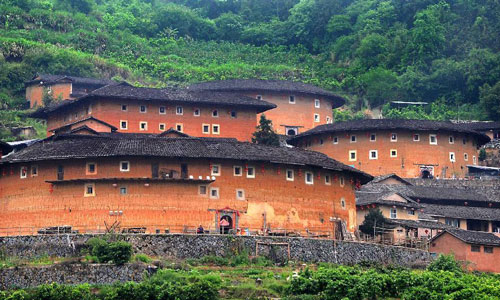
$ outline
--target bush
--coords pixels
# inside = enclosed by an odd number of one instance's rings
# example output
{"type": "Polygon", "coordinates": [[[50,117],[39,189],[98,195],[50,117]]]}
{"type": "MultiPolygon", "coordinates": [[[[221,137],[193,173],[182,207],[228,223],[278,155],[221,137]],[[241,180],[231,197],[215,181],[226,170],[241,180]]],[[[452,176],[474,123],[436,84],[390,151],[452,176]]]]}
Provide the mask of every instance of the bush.
{"type": "Polygon", "coordinates": [[[131,244],[123,241],[111,242],[107,242],[106,240],[97,238],[92,238],[87,241],[87,245],[89,246],[91,255],[97,258],[98,262],[103,263],[107,263],[112,262],[118,265],[120,265],[130,261],[133,252],[131,244]]]}
{"type": "Polygon", "coordinates": [[[152,261],[152,260],[148,255],[144,254],[137,254],[136,256],[135,254],[134,260],[140,262],[147,263],[151,263],[152,261]]]}
{"type": "Polygon", "coordinates": [[[437,259],[432,262],[428,267],[427,269],[430,271],[447,271],[457,273],[461,273],[464,271],[463,270],[460,263],[459,262],[455,260],[454,256],[452,254],[448,255],[440,254],[437,259]]]}

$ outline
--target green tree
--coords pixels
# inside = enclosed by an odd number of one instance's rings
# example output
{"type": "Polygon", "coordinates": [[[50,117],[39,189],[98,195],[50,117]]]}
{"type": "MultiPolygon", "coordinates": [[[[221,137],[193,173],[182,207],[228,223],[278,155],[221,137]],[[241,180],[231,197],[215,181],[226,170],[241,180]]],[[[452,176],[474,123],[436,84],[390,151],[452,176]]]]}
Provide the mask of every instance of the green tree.
{"type": "Polygon", "coordinates": [[[359,227],[360,231],[366,234],[373,236],[374,234],[377,235],[384,233],[380,231],[379,228],[383,228],[385,224],[387,224],[386,218],[383,215],[379,208],[376,209],[371,209],[365,217],[364,221],[363,222],[359,227]]]}
{"type": "Polygon", "coordinates": [[[486,160],[487,156],[486,150],[483,148],[481,148],[479,152],[479,153],[478,157],[479,161],[483,161],[486,160]]]}
{"type": "Polygon", "coordinates": [[[280,144],[279,137],[277,133],[273,129],[272,125],[272,121],[266,118],[263,113],[260,118],[259,125],[257,126],[252,138],[252,142],[258,144],[274,146],[279,146],[280,144]]]}
{"type": "Polygon", "coordinates": [[[239,40],[243,29],[243,21],[241,17],[232,13],[226,13],[219,16],[216,20],[215,18],[215,23],[217,27],[217,33],[219,37],[224,40],[235,41],[239,40]]]}
{"type": "Polygon", "coordinates": [[[484,109],[492,120],[500,120],[500,80],[492,87],[488,84],[483,85],[480,89],[480,102],[484,109]]]}

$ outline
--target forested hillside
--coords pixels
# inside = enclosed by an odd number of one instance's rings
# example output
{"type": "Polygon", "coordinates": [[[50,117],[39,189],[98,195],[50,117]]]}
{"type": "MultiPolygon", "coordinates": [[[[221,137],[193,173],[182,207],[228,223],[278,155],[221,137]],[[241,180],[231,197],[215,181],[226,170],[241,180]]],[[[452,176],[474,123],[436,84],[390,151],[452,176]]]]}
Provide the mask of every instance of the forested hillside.
{"type": "Polygon", "coordinates": [[[481,119],[500,119],[500,3],[495,0],[334,0],[4,0],[0,0],[0,95],[3,109],[21,108],[23,104],[23,82],[37,72],[116,78],[147,85],[174,85],[206,80],[250,77],[300,80],[318,85],[346,96],[353,112],[379,106],[392,100],[435,102],[424,111],[398,113],[404,116],[409,113],[424,118],[456,118],[481,119]]]}

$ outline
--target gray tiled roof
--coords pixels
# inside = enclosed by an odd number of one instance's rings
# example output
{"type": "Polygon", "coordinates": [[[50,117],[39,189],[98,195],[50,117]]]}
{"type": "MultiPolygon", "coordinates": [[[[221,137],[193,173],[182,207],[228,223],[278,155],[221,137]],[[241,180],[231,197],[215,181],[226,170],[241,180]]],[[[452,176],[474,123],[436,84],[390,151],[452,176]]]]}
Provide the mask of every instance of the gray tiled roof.
{"type": "Polygon", "coordinates": [[[159,137],[155,135],[145,134],[101,133],[94,135],[57,135],[38,142],[1,160],[0,163],[8,163],[51,160],[85,158],[133,156],[148,157],[191,158],[222,159],[230,159],[247,161],[266,162],[323,168],[328,170],[343,171],[350,173],[364,183],[372,179],[372,176],[334,160],[321,153],[295,148],[266,146],[245,142],[239,142],[235,139],[202,138],[184,137],[159,137]]]}
{"type": "Polygon", "coordinates": [[[490,221],[500,221],[500,209],[496,208],[480,207],[465,206],[447,205],[423,204],[423,212],[427,215],[461,219],[485,220],[490,221]]]}
{"type": "Polygon", "coordinates": [[[446,232],[465,242],[469,244],[478,244],[483,245],[500,246],[500,237],[499,237],[492,233],[476,231],[472,231],[457,229],[446,229],[446,230],[434,237],[431,241],[437,240],[440,236],[446,232]]]}
{"type": "Polygon", "coordinates": [[[205,82],[190,85],[188,89],[197,90],[228,91],[237,91],[241,92],[248,91],[269,91],[278,92],[301,93],[315,95],[327,98],[333,101],[334,107],[339,107],[345,104],[345,99],[328,91],[313,85],[295,81],[279,80],[242,79],[232,79],[230,80],[225,80],[205,82]]]}
{"type": "Polygon", "coordinates": [[[360,120],[341,122],[337,122],[330,124],[321,125],[289,139],[289,143],[293,144],[297,144],[302,138],[318,134],[341,132],[368,131],[391,130],[395,130],[402,129],[414,132],[425,131],[435,132],[442,131],[462,133],[470,134],[477,137],[480,144],[484,144],[491,140],[489,137],[476,131],[464,127],[447,121],[416,120],[396,119],[367,119],[365,120],[360,120]]]}
{"type": "Polygon", "coordinates": [[[116,83],[115,81],[107,79],[88,78],[82,77],[63,75],[43,74],[39,74],[34,76],[32,80],[26,82],[26,85],[30,85],[30,84],[43,82],[43,84],[52,84],[64,79],[70,80],[73,84],[80,85],[103,86],[116,83]]]}
{"type": "Polygon", "coordinates": [[[99,88],[75,100],[66,100],[49,107],[42,108],[31,114],[31,117],[41,118],[45,118],[48,113],[51,113],[70,106],[76,103],[90,99],[98,98],[115,99],[130,99],[146,101],[158,101],[176,103],[190,103],[200,105],[217,105],[224,106],[253,108],[259,113],[276,107],[276,105],[268,102],[243,95],[232,93],[225,93],[209,91],[190,91],[186,89],[176,88],[165,88],[161,89],[157,88],[135,87],[123,81],[122,83],[109,85],[99,88]]]}
{"type": "Polygon", "coordinates": [[[414,208],[419,208],[422,206],[411,199],[399,193],[389,192],[374,192],[356,191],[356,206],[360,206],[372,204],[379,204],[391,206],[393,205],[398,206],[414,208]],[[407,202],[396,201],[387,199],[390,196],[394,194],[398,195],[407,201],[407,202]]]}

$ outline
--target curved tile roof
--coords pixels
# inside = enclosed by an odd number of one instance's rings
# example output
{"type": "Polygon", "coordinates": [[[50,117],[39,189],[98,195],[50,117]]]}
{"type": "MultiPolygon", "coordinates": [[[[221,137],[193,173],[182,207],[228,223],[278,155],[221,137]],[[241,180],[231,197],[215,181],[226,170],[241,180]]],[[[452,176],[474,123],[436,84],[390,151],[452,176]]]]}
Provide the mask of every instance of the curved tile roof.
{"type": "Polygon", "coordinates": [[[155,135],[143,134],[100,133],[96,135],[59,135],[53,136],[32,145],[1,160],[0,164],[35,161],[84,158],[136,156],[145,157],[194,158],[217,159],[227,159],[307,166],[316,167],[336,171],[345,171],[360,179],[363,184],[372,179],[372,176],[334,160],[321,153],[295,148],[266,146],[245,142],[239,142],[235,139],[202,138],[184,137],[160,137],[155,135]]]}
{"type": "Polygon", "coordinates": [[[75,84],[87,85],[98,86],[103,86],[116,83],[115,81],[107,79],[90,78],[73,76],[64,75],[42,74],[38,74],[32,78],[32,80],[26,82],[25,84],[28,85],[42,83],[45,85],[48,84],[53,84],[61,80],[65,79],[70,81],[75,84]]]}
{"type": "Polygon", "coordinates": [[[157,88],[135,87],[123,81],[122,83],[109,85],[99,88],[75,100],[66,100],[46,108],[41,108],[29,116],[39,118],[45,118],[48,114],[88,99],[100,98],[117,99],[131,99],[149,101],[153,100],[176,103],[211,104],[221,105],[235,107],[248,107],[256,109],[258,113],[260,113],[276,107],[276,105],[268,102],[243,95],[232,93],[225,93],[210,91],[191,91],[186,89],[174,88],[165,88],[161,89],[157,88]]]}
{"type": "Polygon", "coordinates": [[[367,119],[363,120],[358,120],[342,122],[337,122],[329,124],[320,125],[299,135],[293,137],[288,140],[289,143],[294,144],[298,142],[301,138],[318,134],[339,132],[352,131],[367,131],[390,130],[396,130],[400,129],[412,131],[429,131],[433,132],[440,131],[446,131],[470,134],[476,136],[481,144],[487,143],[490,139],[489,137],[476,131],[454,123],[447,121],[417,120],[395,119],[367,119]]]}
{"type": "Polygon", "coordinates": [[[492,233],[486,232],[475,231],[471,231],[459,229],[446,229],[446,230],[432,238],[431,241],[435,240],[445,233],[448,233],[465,242],[469,244],[482,244],[496,246],[500,246],[500,237],[499,237],[492,233]]]}
{"type": "Polygon", "coordinates": [[[344,98],[333,93],[313,85],[295,81],[279,80],[244,79],[232,79],[230,80],[224,80],[204,82],[193,84],[188,87],[189,89],[194,90],[228,91],[236,91],[240,92],[245,91],[263,91],[284,92],[310,94],[323,97],[333,101],[334,108],[342,106],[346,102],[344,98]]]}

